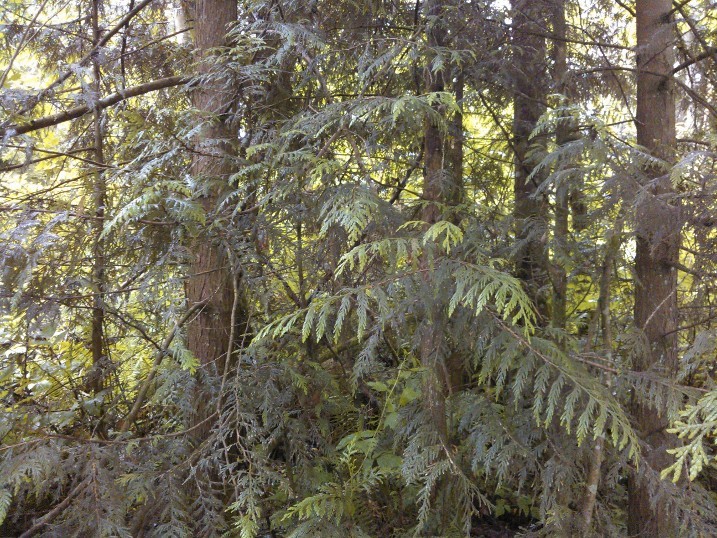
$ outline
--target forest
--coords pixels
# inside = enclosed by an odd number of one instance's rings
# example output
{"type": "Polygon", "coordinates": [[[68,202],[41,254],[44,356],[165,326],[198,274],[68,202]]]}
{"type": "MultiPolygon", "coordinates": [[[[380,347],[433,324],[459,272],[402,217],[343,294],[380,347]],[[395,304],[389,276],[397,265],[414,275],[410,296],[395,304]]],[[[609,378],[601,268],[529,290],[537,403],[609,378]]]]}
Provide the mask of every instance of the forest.
{"type": "Polygon", "coordinates": [[[717,263],[717,1],[705,0],[2,0],[0,15],[0,536],[171,538],[428,537],[717,537],[717,263]]]}

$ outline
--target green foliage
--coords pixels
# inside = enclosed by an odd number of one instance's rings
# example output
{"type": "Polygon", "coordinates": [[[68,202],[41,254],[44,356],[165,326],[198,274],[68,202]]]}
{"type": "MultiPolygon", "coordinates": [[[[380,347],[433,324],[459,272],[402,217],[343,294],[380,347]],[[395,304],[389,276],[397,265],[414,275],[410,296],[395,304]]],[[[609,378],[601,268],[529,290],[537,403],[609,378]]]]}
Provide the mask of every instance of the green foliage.
{"type": "Polygon", "coordinates": [[[685,440],[685,445],[670,449],[669,453],[675,455],[675,461],[668,467],[662,471],[661,478],[670,477],[676,484],[686,469],[690,481],[695,480],[705,467],[711,465],[714,459],[710,449],[717,434],[717,393],[710,391],[699,399],[696,404],[688,406],[680,412],[681,418],[674,422],[670,431],[685,440]]]}

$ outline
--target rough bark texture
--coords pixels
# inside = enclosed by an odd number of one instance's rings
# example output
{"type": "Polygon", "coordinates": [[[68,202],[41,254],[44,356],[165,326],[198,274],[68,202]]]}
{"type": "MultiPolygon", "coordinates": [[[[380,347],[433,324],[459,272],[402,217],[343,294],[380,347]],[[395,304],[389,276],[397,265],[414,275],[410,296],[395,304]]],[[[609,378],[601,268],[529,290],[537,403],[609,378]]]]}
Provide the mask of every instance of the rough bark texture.
{"type": "Polygon", "coordinates": [[[542,196],[536,196],[536,191],[544,179],[541,174],[528,179],[535,167],[543,159],[545,140],[539,136],[531,140],[530,136],[540,117],[546,111],[547,87],[546,42],[539,34],[545,34],[546,18],[550,13],[551,7],[546,0],[512,0],[511,4],[513,24],[513,75],[514,107],[513,128],[515,217],[519,247],[516,258],[516,274],[525,284],[543,323],[550,319],[548,295],[546,288],[548,263],[545,245],[546,240],[548,206],[542,196]]]}
{"type": "MultiPolygon", "coordinates": [[[[199,303],[205,304],[189,323],[187,336],[189,349],[209,373],[215,372],[222,373],[230,345],[229,341],[232,323],[233,291],[233,278],[225,249],[217,237],[202,233],[191,245],[192,262],[186,288],[186,294],[190,306],[199,303]]],[[[207,187],[202,202],[209,215],[214,209],[216,198],[227,184],[229,176],[235,171],[232,159],[232,133],[222,118],[230,111],[235,94],[229,82],[209,76],[192,93],[192,104],[200,111],[206,113],[207,120],[196,142],[196,150],[192,165],[192,174],[207,187]]],[[[227,45],[226,34],[230,26],[237,18],[237,4],[235,0],[199,0],[196,5],[195,40],[201,74],[206,74],[210,69],[212,49],[227,45]]],[[[237,321],[242,321],[246,317],[239,315],[237,321]]]]}
{"type": "MultiPolygon", "coordinates": [[[[636,204],[637,240],[636,260],[635,323],[644,332],[649,348],[633,365],[637,371],[653,369],[668,375],[675,370],[677,359],[677,277],[674,263],[678,261],[680,232],[678,208],[672,205],[672,185],[664,169],[655,166],[645,170],[636,204]]],[[[637,25],[637,141],[655,156],[668,162],[672,162],[676,136],[674,93],[671,72],[674,61],[673,30],[670,14],[671,0],[638,0],[636,5],[637,25]]],[[[674,536],[676,523],[661,501],[653,508],[650,501],[650,487],[635,473],[629,484],[628,530],[631,536],[660,537],[674,536]]],[[[647,464],[656,471],[663,469],[671,459],[665,450],[675,445],[675,438],[666,432],[667,419],[645,405],[635,402],[633,410],[647,448],[644,455],[647,464]]]]}

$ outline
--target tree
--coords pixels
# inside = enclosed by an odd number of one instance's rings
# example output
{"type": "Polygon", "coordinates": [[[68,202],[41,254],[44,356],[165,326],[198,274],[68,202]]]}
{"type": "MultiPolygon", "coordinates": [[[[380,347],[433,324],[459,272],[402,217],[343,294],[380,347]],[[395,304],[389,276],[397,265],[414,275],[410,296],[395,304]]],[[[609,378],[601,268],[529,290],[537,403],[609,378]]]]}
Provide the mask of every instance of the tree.
{"type": "MultiPolygon", "coordinates": [[[[237,3],[233,0],[208,0],[197,2],[194,15],[194,35],[201,83],[192,92],[192,104],[204,116],[199,121],[203,124],[197,133],[190,174],[200,182],[200,200],[204,211],[210,219],[215,215],[236,170],[236,129],[227,124],[239,90],[212,59],[218,50],[229,45],[227,35],[237,20],[237,3]]],[[[188,306],[201,305],[188,324],[187,335],[187,348],[199,360],[205,374],[225,376],[231,363],[234,344],[242,340],[248,329],[248,319],[241,288],[241,269],[232,258],[231,247],[218,231],[210,226],[192,239],[189,249],[193,258],[188,268],[190,274],[185,285],[188,306]]],[[[198,424],[206,420],[208,411],[202,404],[205,396],[200,394],[198,398],[198,424]]]]}
{"type": "MultiPolygon", "coordinates": [[[[462,118],[459,101],[462,88],[458,87],[455,92],[456,110],[450,112],[444,102],[434,106],[435,114],[427,117],[424,135],[424,166],[423,199],[426,203],[422,210],[422,218],[428,225],[434,225],[441,220],[451,217],[448,212],[461,201],[463,186],[462,153],[462,118]]],[[[427,381],[425,401],[442,443],[448,443],[447,434],[445,397],[459,386],[462,375],[460,363],[450,362],[444,335],[446,330],[445,303],[437,297],[435,303],[429,306],[426,312],[420,354],[422,363],[431,373],[427,381]]],[[[450,88],[450,79],[455,86],[463,83],[459,72],[460,66],[448,64],[443,56],[448,45],[448,14],[456,8],[439,0],[425,3],[424,12],[428,52],[435,58],[428,57],[429,65],[424,69],[425,91],[437,99],[450,88]]],[[[427,288],[430,288],[430,273],[426,272],[427,288]]]]}
{"type": "MultiPolygon", "coordinates": [[[[637,228],[635,271],[635,324],[645,335],[645,351],[636,357],[635,370],[643,371],[652,369],[669,376],[677,371],[677,330],[678,325],[677,268],[679,257],[681,219],[674,190],[666,170],[674,160],[676,143],[674,85],[670,77],[674,65],[672,3],[668,1],[640,0],[636,5],[637,43],[637,141],[654,157],[644,169],[644,175],[638,183],[635,204],[637,228]]],[[[631,479],[628,529],[631,534],[643,536],[667,536],[675,533],[675,523],[664,500],[652,504],[650,480],[643,475],[642,480],[635,476],[631,479]]],[[[666,432],[669,418],[664,411],[638,401],[635,405],[636,422],[643,433],[647,446],[646,460],[651,470],[658,471],[668,466],[670,460],[667,450],[675,446],[675,437],[666,432]]]]}
{"type": "Polygon", "coordinates": [[[547,55],[544,34],[547,24],[546,16],[551,12],[549,3],[516,0],[512,3],[513,33],[512,38],[514,61],[513,137],[512,142],[515,164],[515,176],[514,189],[515,203],[514,214],[518,231],[517,258],[517,274],[526,283],[544,324],[550,320],[548,294],[548,259],[546,250],[547,220],[548,207],[544,195],[538,191],[545,175],[536,167],[542,161],[546,143],[543,136],[531,137],[546,108],[548,88],[547,77],[547,55]]]}

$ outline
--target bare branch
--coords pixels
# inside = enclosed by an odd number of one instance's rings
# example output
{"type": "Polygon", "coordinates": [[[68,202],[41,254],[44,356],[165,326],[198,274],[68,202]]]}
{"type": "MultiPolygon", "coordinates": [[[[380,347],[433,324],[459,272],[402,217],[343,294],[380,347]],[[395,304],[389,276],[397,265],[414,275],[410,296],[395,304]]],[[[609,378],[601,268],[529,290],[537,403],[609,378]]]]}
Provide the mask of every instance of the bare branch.
{"type": "Polygon", "coordinates": [[[717,58],[717,47],[709,47],[699,54],[693,57],[688,59],[672,69],[672,73],[673,75],[684,69],[693,65],[705,59],[713,57],[717,58]]]}
{"type": "Polygon", "coordinates": [[[138,85],[109,95],[97,101],[94,106],[84,105],[24,123],[11,125],[0,129],[0,137],[7,138],[31,132],[63,123],[80,117],[93,111],[107,108],[127,99],[162,89],[189,83],[190,78],[185,76],[173,76],[138,85]]]}

